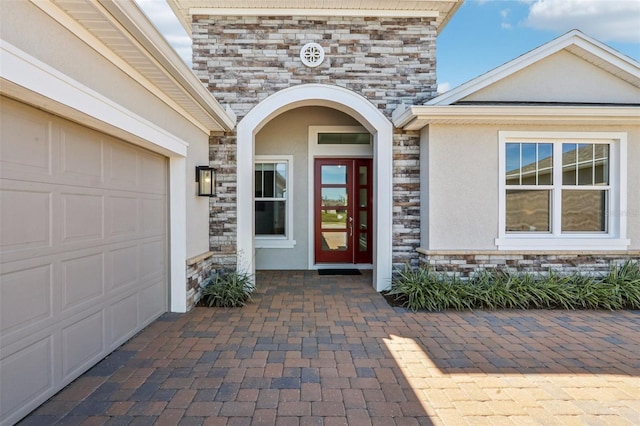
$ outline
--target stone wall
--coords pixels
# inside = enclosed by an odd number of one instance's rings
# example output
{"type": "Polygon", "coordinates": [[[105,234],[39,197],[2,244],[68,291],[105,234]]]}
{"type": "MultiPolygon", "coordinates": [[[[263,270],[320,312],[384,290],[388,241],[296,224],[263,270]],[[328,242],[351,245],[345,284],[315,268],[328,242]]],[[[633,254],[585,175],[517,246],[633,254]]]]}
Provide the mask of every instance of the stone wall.
{"type": "Polygon", "coordinates": [[[419,261],[422,266],[428,265],[438,272],[444,272],[462,277],[468,277],[475,272],[494,269],[513,272],[523,272],[546,273],[550,270],[560,273],[567,274],[578,272],[586,274],[597,275],[607,273],[611,265],[618,265],[630,260],[640,261],[640,252],[636,251],[623,253],[607,252],[600,253],[567,251],[557,252],[526,252],[504,251],[475,252],[469,251],[448,251],[426,250],[419,249],[419,261]]]}
{"type": "Polygon", "coordinates": [[[332,84],[346,88],[366,97],[388,116],[401,103],[422,104],[436,95],[436,28],[430,18],[322,17],[230,17],[194,15],[192,24],[193,44],[193,66],[197,75],[221,104],[229,104],[240,119],[254,106],[273,93],[291,86],[308,83],[332,84]],[[301,48],[308,42],[316,42],[325,49],[325,61],[316,68],[307,68],[299,58],[301,48]]]}
{"type": "Polygon", "coordinates": [[[237,261],[237,214],[236,210],[237,198],[237,150],[235,133],[212,133],[210,137],[209,150],[210,166],[216,169],[215,196],[210,198],[210,212],[209,231],[210,249],[218,259],[217,263],[223,265],[235,265],[237,261]]]}
{"type": "Polygon", "coordinates": [[[416,250],[420,245],[421,238],[420,233],[420,137],[419,132],[409,132],[396,129],[394,135],[393,154],[393,262],[395,267],[400,267],[405,263],[409,263],[414,266],[418,265],[418,254],[416,250]]]}

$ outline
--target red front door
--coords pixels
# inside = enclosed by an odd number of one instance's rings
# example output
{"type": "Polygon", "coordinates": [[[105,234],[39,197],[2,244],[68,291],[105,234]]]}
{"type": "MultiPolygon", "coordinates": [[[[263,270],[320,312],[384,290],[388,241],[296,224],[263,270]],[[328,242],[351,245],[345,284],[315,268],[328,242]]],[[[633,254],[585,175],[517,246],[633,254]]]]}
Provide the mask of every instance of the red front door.
{"type": "Polygon", "coordinates": [[[314,210],[315,232],[315,263],[372,263],[372,223],[371,206],[373,198],[372,189],[372,159],[328,159],[315,159],[315,193],[314,210]]]}

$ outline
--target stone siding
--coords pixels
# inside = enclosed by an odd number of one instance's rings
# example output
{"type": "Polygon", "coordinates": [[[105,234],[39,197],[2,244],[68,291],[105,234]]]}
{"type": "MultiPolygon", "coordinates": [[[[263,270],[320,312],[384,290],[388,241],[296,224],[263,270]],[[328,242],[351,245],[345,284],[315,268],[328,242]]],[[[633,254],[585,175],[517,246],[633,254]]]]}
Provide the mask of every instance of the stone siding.
{"type": "Polygon", "coordinates": [[[420,245],[421,236],[420,231],[420,137],[419,132],[409,132],[396,129],[394,135],[393,158],[393,262],[395,267],[401,267],[405,262],[417,267],[419,257],[416,250],[420,245]]]}
{"type": "Polygon", "coordinates": [[[422,266],[428,265],[438,272],[444,272],[462,277],[468,277],[474,273],[486,270],[500,270],[514,272],[546,273],[550,271],[566,274],[577,272],[594,275],[598,275],[606,273],[612,265],[619,265],[629,260],[640,261],[640,252],[625,252],[621,253],[605,252],[600,253],[586,252],[518,252],[509,251],[501,252],[496,251],[488,252],[467,252],[419,250],[419,259],[422,266]]]}
{"type": "Polygon", "coordinates": [[[215,196],[210,198],[210,212],[209,231],[210,249],[218,259],[218,264],[232,266],[237,263],[237,214],[236,210],[237,200],[237,150],[235,133],[212,133],[210,137],[209,152],[210,164],[216,171],[215,196]]]}
{"type": "Polygon", "coordinates": [[[436,96],[436,29],[431,18],[329,17],[232,17],[195,15],[192,22],[194,71],[221,104],[229,104],[239,118],[244,117],[249,110],[270,95],[285,88],[306,83],[334,84],[349,89],[367,98],[389,117],[400,103],[421,104],[436,96]],[[307,68],[299,57],[301,48],[308,42],[316,42],[325,49],[325,60],[319,67],[307,68]]]}

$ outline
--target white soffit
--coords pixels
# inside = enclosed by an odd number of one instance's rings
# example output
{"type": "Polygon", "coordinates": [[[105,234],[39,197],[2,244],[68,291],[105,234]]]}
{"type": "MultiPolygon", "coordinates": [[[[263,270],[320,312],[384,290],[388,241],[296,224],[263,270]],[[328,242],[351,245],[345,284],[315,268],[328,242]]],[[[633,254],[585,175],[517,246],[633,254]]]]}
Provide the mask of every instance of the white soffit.
{"type": "Polygon", "coordinates": [[[573,30],[499,67],[461,85],[429,101],[424,105],[451,105],[478,91],[562,50],[566,50],[575,55],[636,87],[640,88],[640,63],[624,55],[604,44],[586,35],[578,30],[573,30]]]}
{"type": "Polygon", "coordinates": [[[91,47],[142,85],[164,102],[205,132],[230,130],[235,127],[236,117],[230,109],[223,108],[207,90],[141,11],[134,2],[111,0],[85,1],[69,0],[54,0],[48,1],[30,0],[37,6],[83,40],[91,47]]]}
{"type": "Polygon", "coordinates": [[[191,16],[198,15],[274,16],[369,16],[392,17],[434,17],[438,32],[442,29],[465,0],[397,0],[393,1],[385,0],[287,0],[166,0],[181,22],[188,33],[191,34],[191,16]]]}

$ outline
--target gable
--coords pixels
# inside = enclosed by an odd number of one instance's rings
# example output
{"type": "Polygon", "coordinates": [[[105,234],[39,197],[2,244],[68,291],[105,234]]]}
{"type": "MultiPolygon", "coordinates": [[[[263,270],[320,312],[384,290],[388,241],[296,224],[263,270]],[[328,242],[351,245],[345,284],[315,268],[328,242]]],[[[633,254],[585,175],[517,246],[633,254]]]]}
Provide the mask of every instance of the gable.
{"type": "Polygon", "coordinates": [[[523,102],[582,103],[615,104],[635,104],[640,103],[640,89],[614,75],[566,50],[561,50],[459,100],[458,103],[475,102],[523,102]]]}

